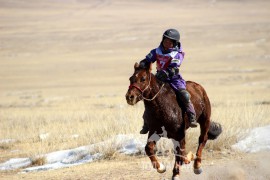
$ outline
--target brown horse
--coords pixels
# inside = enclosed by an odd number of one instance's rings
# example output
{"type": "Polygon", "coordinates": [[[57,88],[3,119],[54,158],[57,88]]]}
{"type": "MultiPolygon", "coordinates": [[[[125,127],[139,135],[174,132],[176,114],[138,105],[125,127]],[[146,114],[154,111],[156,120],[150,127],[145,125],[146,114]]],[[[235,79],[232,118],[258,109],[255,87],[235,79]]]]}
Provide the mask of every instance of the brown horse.
{"type": "MultiPolygon", "coordinates": [[[[157,160],[154,149],[157,141],[160,139],[160,136],[164,137],[164,129],[166,131],[166,137],[171,138],[180,145],[175,147],[175,162],[173,172],[173,179],[178,179],[180,174],[180,168],[183,163],[189,163],[191,159],[187,159],[185,148],[185,132],[189,127],[189,122],[186,113],[182,111],[177,101],[175,93],[169,84],[159,81],[151,72],[151,68],[150,66],[144,69],[140,67],[138,63],[135,63],[134,68],[135,69],[134,73],[130,78],[130,85],[126,97],[127,102],[129,105],[133,105],[142,100],[144,101],[145,109],[143,116],[144,121],[148,124],[149,128],[148,140],[145,149],[146,154],[148,155],[154,168],[156,168],[158,172],[162,173],[166,171],[165,166],[157,160]]],[[[187,89],[191,96],[191,100],[195,109],[197,117],[196,116],[197,121],[200,125],[200,130],[199,143],[196,154],[196,157],[194,161],[194,173],[199,174],[202,172],[201,164],[202,156],[202,151],[208,139],[212,140],[218,137],[222,130],[221,125],[217,123],[210,121],[211,107],[207,94],[203,87],[195,82],[187,81],[187,89]]]]}

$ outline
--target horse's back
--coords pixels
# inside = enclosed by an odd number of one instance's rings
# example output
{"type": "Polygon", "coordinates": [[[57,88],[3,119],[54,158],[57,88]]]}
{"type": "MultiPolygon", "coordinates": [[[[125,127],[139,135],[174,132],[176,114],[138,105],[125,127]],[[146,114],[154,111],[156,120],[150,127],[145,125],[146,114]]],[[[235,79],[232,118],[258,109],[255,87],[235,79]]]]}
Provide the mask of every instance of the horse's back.
{"type": "Polygon", "coordinates": [[[193,95],[191,94],[196,95],[200,95],[202,96],[205,92],[204,88],[199,84],[195,82],[191,81],[186,81],[186,87],[190,94],[193,95]]]}
{"type": "Polygon", "coordinates": [[[211,113],[211,107],[209,99],[205,90],[201,85],[195,82],[191,81],[187,81],[186,84],[187,91],[189,92],[191,96],[191,100],[194,106],[196,112],[197,118],[199,118],[201,114],[202,115],[210,117],[211,113]]]}

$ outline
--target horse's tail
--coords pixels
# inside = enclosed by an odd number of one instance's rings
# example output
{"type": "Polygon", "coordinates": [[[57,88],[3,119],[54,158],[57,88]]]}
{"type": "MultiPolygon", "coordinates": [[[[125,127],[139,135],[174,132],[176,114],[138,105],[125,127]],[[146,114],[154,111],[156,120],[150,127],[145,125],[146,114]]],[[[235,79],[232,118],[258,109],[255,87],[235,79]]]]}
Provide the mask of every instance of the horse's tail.
{"type": "Polygon", "coordinates": [[[221,124],[211,121],[210,123],[210,127],[208,133],[208,138],[209,140],[213,140],[217,138],[222,132],[222,128],[221,124]]]}

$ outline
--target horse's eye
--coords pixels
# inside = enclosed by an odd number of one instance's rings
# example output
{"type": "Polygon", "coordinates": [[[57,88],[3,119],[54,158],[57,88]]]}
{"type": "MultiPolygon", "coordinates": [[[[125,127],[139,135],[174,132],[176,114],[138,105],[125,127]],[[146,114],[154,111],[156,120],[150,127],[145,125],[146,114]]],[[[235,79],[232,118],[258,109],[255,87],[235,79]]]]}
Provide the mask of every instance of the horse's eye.
{"type": "Polygon", "coordinates": [[[147,79],[144,77],[143,77],[141,78],[141,82],[143,82],[147,79]]]}

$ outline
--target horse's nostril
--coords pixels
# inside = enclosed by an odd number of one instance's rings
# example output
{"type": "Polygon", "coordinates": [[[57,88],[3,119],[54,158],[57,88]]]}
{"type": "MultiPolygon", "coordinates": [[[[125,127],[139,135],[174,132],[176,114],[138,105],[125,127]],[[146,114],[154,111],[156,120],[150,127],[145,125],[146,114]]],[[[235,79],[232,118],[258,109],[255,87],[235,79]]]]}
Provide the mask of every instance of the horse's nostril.
{"type": "Polygon", "coordinates": [[[134,95],[127,95],[126,98],[128,100],[133,100],[134,99],[134,95]]]}

